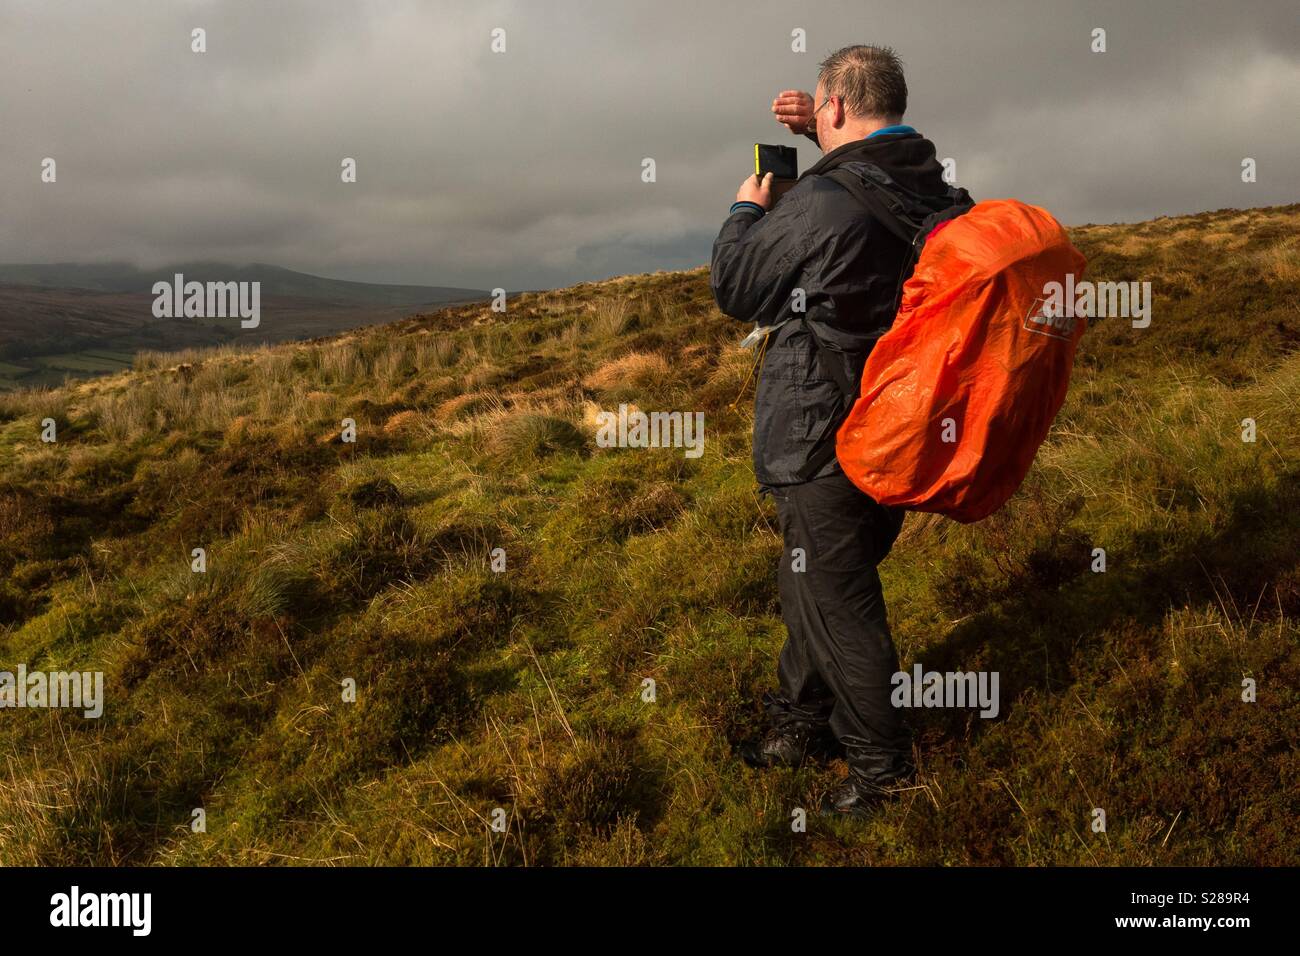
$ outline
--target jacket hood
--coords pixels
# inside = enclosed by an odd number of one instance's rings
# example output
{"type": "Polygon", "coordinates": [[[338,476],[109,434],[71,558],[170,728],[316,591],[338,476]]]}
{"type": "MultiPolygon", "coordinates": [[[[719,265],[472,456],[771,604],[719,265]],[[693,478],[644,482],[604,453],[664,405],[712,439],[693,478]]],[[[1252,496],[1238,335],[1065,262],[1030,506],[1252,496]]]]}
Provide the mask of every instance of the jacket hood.
{"type": "Polygon", "coordinates": [[[848,143],[826,154],[814,165],[804,172],[800,178],[825,174],[838,167],[853,162],[866,162],[878,166],[903,187],[921,195],[932,195],[945,193],[949,186],[943,179],[943,168],[937,159],[936,149],[932,142],[917,133],[900,132],[873,137],[848,143]]]}

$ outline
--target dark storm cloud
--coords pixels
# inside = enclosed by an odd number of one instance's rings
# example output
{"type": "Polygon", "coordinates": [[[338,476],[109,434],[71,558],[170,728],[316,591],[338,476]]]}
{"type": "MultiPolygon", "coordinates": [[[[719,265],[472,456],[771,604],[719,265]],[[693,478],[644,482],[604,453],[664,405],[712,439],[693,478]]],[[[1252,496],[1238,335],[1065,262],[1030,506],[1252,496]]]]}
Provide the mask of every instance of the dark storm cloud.
{"type": "MultiPolygon", "coordinates": [[[[1046,206],[1065,222],[1134,220],[1213,208],[1291,202],[1299,198],[1300,28],[1292,3],[817,3],[305,2],[23,2],[0,0],[0,262],[132,260],[148,265],[186,259],[264,261],[348,278],[522,288],[701,263],[748,163],[753,141],[794,141],[769,118],[769,100],[782,87],[813,88],[819,58],[847,42],[889,42],[904,56],[912,93],[908,118],[957,163],[958,179],[978,197],[1015,196],[1046,206]],[[347,155],[359,161],[359,183],[339,183],[339,161],[347,155]],[[39,163],[48,155],[58,161],[58,184],[39,183],[39,163]],[[1240,161],[1247,155],[1259,161],[1259,182],[1240,183],[1240,161]],[[1107,29],[1108,53],[1088,52],[1092,28],[1107,29]],[[208,53],[188,52],[193,27],[207,29],[208,53]],[[489,52],[490,30],[507,30],[507,53],[489,52]],[[808,53],[789,51],[794,28],[807,30],[808,53]],[[642,158],[656,159],[658,182],[641,182],[642,158]]],[[[797,140],[803,167],[817,158],[811,143],[797,140]]]]}

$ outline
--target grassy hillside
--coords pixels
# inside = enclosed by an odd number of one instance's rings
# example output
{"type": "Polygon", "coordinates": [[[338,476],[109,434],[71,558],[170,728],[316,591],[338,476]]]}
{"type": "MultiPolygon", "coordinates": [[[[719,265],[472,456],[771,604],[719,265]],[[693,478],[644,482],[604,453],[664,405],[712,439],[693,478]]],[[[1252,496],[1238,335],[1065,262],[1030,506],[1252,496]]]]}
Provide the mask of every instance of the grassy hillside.
{"type": "Polygon", "coordinates": [[[1094,279],[1152,280],[1157,300],[1150,329],[1104,319],[1086,333],[1070,397],[1022,492],[998,515],[972,527],[912,514],[882,573],[904,667],[999,670],[1003,712],[990,722],[963,711],[914,711],[922,769],[918,787],[867,824],[811,821],[807,834],[791,832],[791,809],[810,806],[844,767],[756,773],[731,754],[734,743],[760,728],[759,694],[771,684],[782,635],[773,570],[781,548],[770,503],[756,495],[749,461],[750,355],[734,346],[745,329],[715,312],[704,270],[630,277],[514,299],[506,316],[475,305],[311,343],[143,358],[132,371],[51,391],[0,396],[0,669],[104,669],[108,702],[100,721],[64,712],[0,710],[0,861],[9,863],[914,864],[1296,864],[1300,655],[1300,206],[1074,229],[1094,279]],[[706,413],[705,454],[595,448],[593,413],[619,404],[706,413]],[[208,573],[190,573],[192,548],[208,549],[208,573]],[[57,445],[37,440],[45,416],[58,422],[57,445]],[[1107,573],[1089,571],[1092,548],[1107,549],[1107,573]],[[339,441],[341,418],[356,419],[357,443],[339,441]],[[207,833],[190,832],[191,810],[206,809],[207,833]],[[1106,809],[1107,832],[1091,831],[1092,807],[1106,809]],[[1242,419],[1257,421],[1258,441],[1241,441],[1242,419]],[[1245,677],[1257,681],[1258,702],[1240,700],[1245,677]],[[505,810],[506,833],[489,829],[495,807],[505,810]],[[490,569],[491,549],[505,549],[506,570],[490,569]],[[195,363],[190,378],[166,370],[179,360],[195,363]],[[357,702],[343,702],[340,684],[351,678],[357,702]]]}

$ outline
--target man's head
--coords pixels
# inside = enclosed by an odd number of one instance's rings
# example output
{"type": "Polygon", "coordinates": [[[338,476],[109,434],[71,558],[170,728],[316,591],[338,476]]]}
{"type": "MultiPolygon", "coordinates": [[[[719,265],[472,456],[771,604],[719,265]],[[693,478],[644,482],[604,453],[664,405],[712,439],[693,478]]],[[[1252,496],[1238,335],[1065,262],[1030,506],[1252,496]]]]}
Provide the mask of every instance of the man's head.
{"type": "Polygon", "coordinates": [[[907,106],[907,88],[901,61],[889,47],[858,45],[839,50],[822,61],[814,99],[815,119],[818,141],[824,153],[845,144],[862,139],[878,129],[900,123],[907,106]]]}

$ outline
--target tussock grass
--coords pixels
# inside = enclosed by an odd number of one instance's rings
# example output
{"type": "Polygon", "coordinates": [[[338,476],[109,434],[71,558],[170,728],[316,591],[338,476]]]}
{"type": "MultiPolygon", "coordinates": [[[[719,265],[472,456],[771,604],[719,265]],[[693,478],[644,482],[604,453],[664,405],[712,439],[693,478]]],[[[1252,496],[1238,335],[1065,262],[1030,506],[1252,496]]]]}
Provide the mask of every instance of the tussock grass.
{"type": "Polygon", "coordinates": [[[867,824],[789,829],[791,809],[810,806],[844,767],[755,774],[734,757],[733,744],[757,730],[783,636],[774,571],[782,550],[771,504],[753,487],[749,436],[752,354],[734,346],[746,328],[715,313],[704,270],[636,276],[512,298],[505,313],[468,305],[325,341],[137,357],[133,371],[48,391],[0,393],[0,666],[103,668],[109,697],[101,721],[42,711],[7,711],[0,728],[0,863],[620,865],[695,864],[1295,864],[1300,712],[1300,322],[1296,310],[1296,208],[1236,211],[1073,230],[1095,280],[1152,281],[1157,306],[1150,329],[1100,320],[1085,335],[1069,398],[1023,489],[1004,511],[972,527],[912,514],[881,571],[904,668],[999,671],[1003,712],[991,722],[953,711],[914,711],[922,771],[918,787],[867,824]],[[623,401],[642,409],[706,412],[706,452],[594,448],[595,413],[623,401]],[[59,443],[39,442],[44,417],[56,419],[59,443]],[[1107,833],[1090,832],[1092,807],[1107,809],[1107,833]],[[190,572],[192,548],[206,548],[208,572],[190,572]],[[206,835],[187,828],[197,806],[208,812],[206,835]],[[343,418],[357,422],[357,442],[340,441],[343,418]],[[1257,682],[1257,703],[1240,700],[1246,679],[1257,682]],[[1094,548],[1106,550],[1106,573],[1093,572],[1094,548]],[[1245,418],[1256,421],[1256,442],[1241,441],[1245,418]]]}
{"type": "Polygon", "coordinates": [[[633,353],[603,365],[584,378],[583,385],[591,390],[606,391],[617,388],[644,388],[656,385],[669,376],[668,362],[659,354],[633,353]]]}

